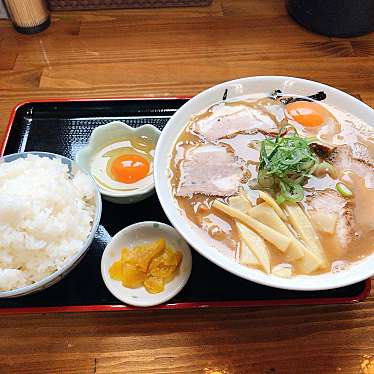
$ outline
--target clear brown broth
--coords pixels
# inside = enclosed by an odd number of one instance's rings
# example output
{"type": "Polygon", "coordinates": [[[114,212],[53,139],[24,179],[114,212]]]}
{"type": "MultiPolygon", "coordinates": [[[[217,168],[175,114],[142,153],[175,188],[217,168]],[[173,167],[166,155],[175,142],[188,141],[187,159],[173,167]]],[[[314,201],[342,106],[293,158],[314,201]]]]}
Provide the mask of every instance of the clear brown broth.
{"type": "MultiPolygon", "coordinates": [[[[348,186],[354,191],[354,215],[358,237],[350,242],[348,248],[344,249],[340,248],[334,236],[318,233],[330,265],[335,261],[343,260],[351,263],[359,260],[371,254],[374,248],[374,189],[365,185],[365,180],[350,170],[348,186]]],[[[226,256],[238,260],[239,238],[233,219],[211,207],[212,203],[217,197],[196,194],[191,197],[175,197],[181,212],[193,225],[206,241],[210,245],[226,256]]],[[[353,116],[334,107],[323,104],[333,114],[336,120],[335,132],[321,128],[318,133],[311,134],[322,140],[331,142],[335,145],[350,144],[360,142],[368,147],[370,154],[374,157],[374,137],[372,129],[353,116]]],[[[190,125],[211,116],[212,112],[208,110],[198,115],[193,117],[177,139],[172,155],[170,165],[170,183],[174,196],[180,176],[180,164],[184,157],[184,146],[203,144],[202,140],[191,130],[190,125]]],[[[263,133],[247,134],[239,133],[233,136],[217,141],[245,160],[245,164],[250,173],[251,178],[257,177],[257,168],[259,156],[259,152],[253,148],[248,147],[249,143],[264,139],[263,133]]],[[[321,178],[311,178],[305,187],[307,196],[318,190],[334,189],[337,181],[328,176],[321,178]]],[[[268,98],[243,100],[224,105],[231,106],[242,106],[266,110],[267,106],[274,105],[274,101],[268,98]]],[[[269,245],[271,256],[271,267],[284,262],[281,253],[275,248],[269,245]]],[[[282,125],[282,120],[271,114],[278,127],[282,125]]],[[[300,132],[309,135],[307,131],[298,124],[294,124],[300,132]]],[[[256,204],[256,198],[252,197],[252,203],[256,204]]],[[[294,269],[294,275],[298,275],[297,269],[294,269]]],[[[330,269],[314,272],[321,273],[330,269]]]]}

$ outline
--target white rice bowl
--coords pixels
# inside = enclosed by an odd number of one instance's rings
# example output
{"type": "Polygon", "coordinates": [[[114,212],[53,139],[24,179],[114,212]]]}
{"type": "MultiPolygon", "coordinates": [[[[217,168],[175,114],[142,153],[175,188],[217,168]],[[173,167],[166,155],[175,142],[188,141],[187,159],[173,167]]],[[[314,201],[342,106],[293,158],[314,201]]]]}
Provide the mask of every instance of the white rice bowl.
{"type": "Polygon", "coordinates": [[[79,170],[72,176],[69,171],[69,166],[57,158],[40,157],[29,153],[26,158],[19,158],[11,162],[0,162],[0,292],[14,290],[34,283],[61,269],[81,248],[91,233],[95,216],[95,190],[92,180],[85,174],[79,170]]]}

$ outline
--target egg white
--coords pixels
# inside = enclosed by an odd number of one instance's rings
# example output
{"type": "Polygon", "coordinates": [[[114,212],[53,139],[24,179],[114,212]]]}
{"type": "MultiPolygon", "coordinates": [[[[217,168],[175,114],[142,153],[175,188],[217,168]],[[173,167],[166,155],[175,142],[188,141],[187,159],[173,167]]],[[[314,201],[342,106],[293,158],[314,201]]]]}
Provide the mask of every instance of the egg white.
{"type": "Polygon", "coordinates": [[[153,182],[153,165],[154,149],[147,150],[135,148],[130,140],[123,140],[111,144],[103,148],[96,153],[92,159],[90,168],[91,170],[91,174],[100,187],[107,190],[124,191],[129,191],[148,187],[153,182]],[[124,152],[118,155],[134,154],[143,157],[149,162],[149,171],[147,176],[136,182],[129,184],[117,181],[111,178],[111,177],[107,172],[107,167],[111,157],[106,154],[121,148],[123,148],[124,152]]]}

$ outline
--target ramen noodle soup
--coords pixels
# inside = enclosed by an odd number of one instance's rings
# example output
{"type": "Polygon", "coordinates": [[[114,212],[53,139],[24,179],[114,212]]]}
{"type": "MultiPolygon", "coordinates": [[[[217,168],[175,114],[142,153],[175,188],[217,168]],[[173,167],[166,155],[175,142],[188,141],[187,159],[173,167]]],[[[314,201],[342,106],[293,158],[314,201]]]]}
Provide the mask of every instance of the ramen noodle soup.
{"type": "Polygon", "coordinates": [[[370,126],[340,108],[334,107],[323,102],[326,96],[323,92],[308,97],[284,96],[279,90],[270,94],[258,95],[220,102],[193,116],[180,134],[174,146],[170,164],[170,187],[181,213],[211,247],[245,266],[282,277],[346,271],[354,263],[372,253],[374,240],[374,223],[372,209],[374,205],[374,132],[370,126]]]}

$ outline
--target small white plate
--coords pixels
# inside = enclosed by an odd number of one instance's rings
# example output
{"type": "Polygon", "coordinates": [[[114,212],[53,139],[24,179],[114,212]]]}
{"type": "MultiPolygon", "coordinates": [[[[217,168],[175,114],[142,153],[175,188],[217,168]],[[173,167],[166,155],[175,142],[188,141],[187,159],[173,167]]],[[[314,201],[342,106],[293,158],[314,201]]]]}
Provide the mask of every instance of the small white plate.
{"type": "Polygon", "coordinates": [[[101,271],[104,282],[110,292],[117,298],[126,304],[144,307],[152,306],[164,303],[180,292],[188,281],[192,267],[192,261],[191,250],[187,244],[174,228],[163,223],[149,221],[147,222],[140,222],[127,227],[117,233],[108,244],[103,253],[101,263],[101,271]],[[182,261],[177,272],[172,280],[165,284],[165,288],[162,292],[155,294],[148,293],[143,286],[135,289],[124,287],[121,282],[111,279],[109,275],[109,269],[112,264],[120,258],[122,248],[125,247],[131,248],[135,246],[154,241],[162,237],[165,238],[166,242],[175,250],[181,251],[183,255],[182,261]]]}

